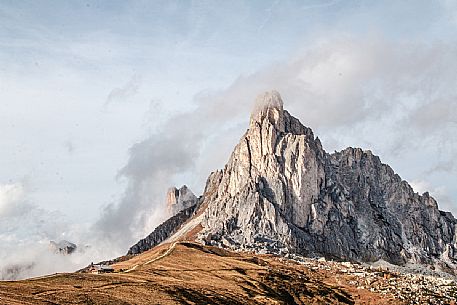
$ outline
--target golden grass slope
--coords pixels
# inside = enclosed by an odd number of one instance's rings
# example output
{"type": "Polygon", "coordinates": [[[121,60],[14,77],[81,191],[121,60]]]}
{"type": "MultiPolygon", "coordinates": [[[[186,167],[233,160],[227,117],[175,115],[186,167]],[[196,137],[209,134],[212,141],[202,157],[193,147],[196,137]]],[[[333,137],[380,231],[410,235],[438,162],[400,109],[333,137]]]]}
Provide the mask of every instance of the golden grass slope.
{"type": "Polygon", "coordinates": [[[313,271],[301,265],[281,260],[272,256],[230,252],[214,247],[208,247],[188,242],[177,242],[160,246],[128,260],[114,264],[116,272],[111,274],[67,273],[20,281],[0,282],[0,304],[364,304],[394,304],[392,299],[366,291],[361,292],[340,279],[336,282],[333,274],[322,271],[313,271]]]}

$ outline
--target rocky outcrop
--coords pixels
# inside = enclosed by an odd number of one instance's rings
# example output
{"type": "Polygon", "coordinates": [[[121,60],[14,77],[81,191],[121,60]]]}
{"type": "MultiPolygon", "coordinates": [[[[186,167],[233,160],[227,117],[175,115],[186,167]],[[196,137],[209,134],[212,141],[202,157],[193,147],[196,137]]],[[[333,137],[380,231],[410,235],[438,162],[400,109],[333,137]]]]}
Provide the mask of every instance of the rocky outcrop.
{"type": "Polygon", "coordinates": [[[62,240],[58,242],[52,241],[50,241],[49,246],[50,250],[57,254],[68,255],[73,253],[77,248],[77,246],[75,244],[65,240],[62,240]]]}
{"type": "Polygon", "coordinates": [[[170,216],[174,216],[181,211],[193,206],[197,203],[198,199],[189,188],[185,184],[179,189],[175,188],[177,187],[172,187],[168,190],[167,195],[167,211],[170,216]]]}
{"type": "Polygon", "coordinates": [[[436,264],[443,268],[453,268],[456,257],[456,220],[451,214],[439,211],[436,201],[426,193],[420,196],[387,165],[369,151],[356,148],[349,148],[331,155],[324,151],[320,142],[310,129],[304,126],[284,109],[281,98],[277,92],[270,92],[258,98],[255,109],[251,116],[249,128],[236,147],[224,169],[211,174],[206,189],[218,190],[203,194],[202,207],[206,207],[202,222],[203,229],[199,236],[205,243],[235,248],[298,253],[306,255],[317,255],[370,262],[382,259],[395,264],[416,263],[436,264]]]}
{"type": "Polygon", "coordinates": [[[177,231],[194,213],[198,205],[193,205],[188,208],[181,211],[176,214],[157,227],[154,231],[145,238],[141,240],[129,249],[127,255],[132,255],[141,253],[146,251],[161,243],[177,231]]]}

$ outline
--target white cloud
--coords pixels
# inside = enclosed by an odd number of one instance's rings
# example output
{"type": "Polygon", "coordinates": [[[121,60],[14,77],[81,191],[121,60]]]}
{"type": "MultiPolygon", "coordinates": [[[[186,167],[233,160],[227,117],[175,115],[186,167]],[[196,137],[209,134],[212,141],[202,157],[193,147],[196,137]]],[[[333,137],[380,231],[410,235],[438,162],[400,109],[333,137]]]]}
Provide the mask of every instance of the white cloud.
{"type": "Polygon", "coordinates": [[[0,185],[0,280],[17,279],[59,272],[74,271],[88,265],[92,261],[107,259],[120,254],[112,246],[97,239],[90,231],[89,225],[76,225],[70,222],[66,216],[59,212],[42,209],[28,202],[29,193],[26,186],[22,183],[10,183],[0,185]],[[65,256],[53,253],[49,248],[49,242],[53,240],[57,241],[66,239],[76,243],[78,247],[77,251],[71,255],[65,256]]]}
{"type": "Polygon", "coordinates": [[[0,187],[0,217],[6,217],[19,211],[24,204],[24,195],[25,197],[23,186],[20,184],[2,184],[0,187]]]}

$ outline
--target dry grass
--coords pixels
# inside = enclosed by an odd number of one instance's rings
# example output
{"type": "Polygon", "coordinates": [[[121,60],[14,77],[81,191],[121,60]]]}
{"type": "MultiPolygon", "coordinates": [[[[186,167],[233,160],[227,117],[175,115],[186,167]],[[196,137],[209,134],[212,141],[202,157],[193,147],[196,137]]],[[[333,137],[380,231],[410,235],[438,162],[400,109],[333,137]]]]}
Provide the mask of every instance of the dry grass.
{"type": "Polygon", "coordinates": [[[363,304],[393,304],[393,301],[367,291],[362,292],[353,288],[340,279],[335,283],[332,275],[324,272],[315,272],[296,264],[287,264],[271,256],[263,256],[235,253],[212,247],[205,247],[188,242],[160,246],[128,260],[113,265],[116,271],[130,269],[131,271],[99,275],[79,273],[60,274],[43,278],[12,282],[0,282],[0,304],[363,304]]]}

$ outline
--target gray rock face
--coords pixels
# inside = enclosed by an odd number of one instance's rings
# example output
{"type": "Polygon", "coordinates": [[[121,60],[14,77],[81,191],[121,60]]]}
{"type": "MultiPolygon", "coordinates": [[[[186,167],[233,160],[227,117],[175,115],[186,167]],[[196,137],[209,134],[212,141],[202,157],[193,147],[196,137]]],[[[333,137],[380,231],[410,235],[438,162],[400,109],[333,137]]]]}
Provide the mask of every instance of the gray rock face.
{"type": "Polygon", "coordinates": [[[49,248],[55,253],[64,255],[68,255],[73,253],[77,248],[77,247],[75,244],[65,240],[62,240],[58,242],[52,241],[50,241],[49,248]]]}
{"type": "Polygon", "coordinates": [[[275,250],[370,262],[382,259],[395,264],[416,263],[434,264],[444,269],[454,269],[456,256],[456,220],[451,214],[440,211],[435,200],[426,193],[420,196],[387,165],[369,151],[356,148],[350,148],[331,154],[326,153],[312,131],[284,110],[281,98],[277,92],[270,92],[258,98],[255,110],[252,114],[249,128],[235,148],[225,168],[210,175],[202,200],[201,208],[205,207],[199,239],[209,244],[224,245],[230,248],[275,250]]]}
{"type": "Polygon", "coordinates": [[[197,205],[193,205],[188,208],[181,211],[176,214],[157,227],[153,232],[143,239],[138,242],[129,249],[127,255],[132,255],[141,253],[150,249],[161,243],[178,230],[180,226],[184,224],[187,220],[193,216],[196,209],[197,209],[197,205]]]}
{"type": "Polygon", "coordinates": [[[198,199],[188,187],[185,185],[179,189],[172,187],[168,190],[167,195],[167,211],[170,216],[174,216],[181,211],[186,209],[196,204],[198,199]]]}

